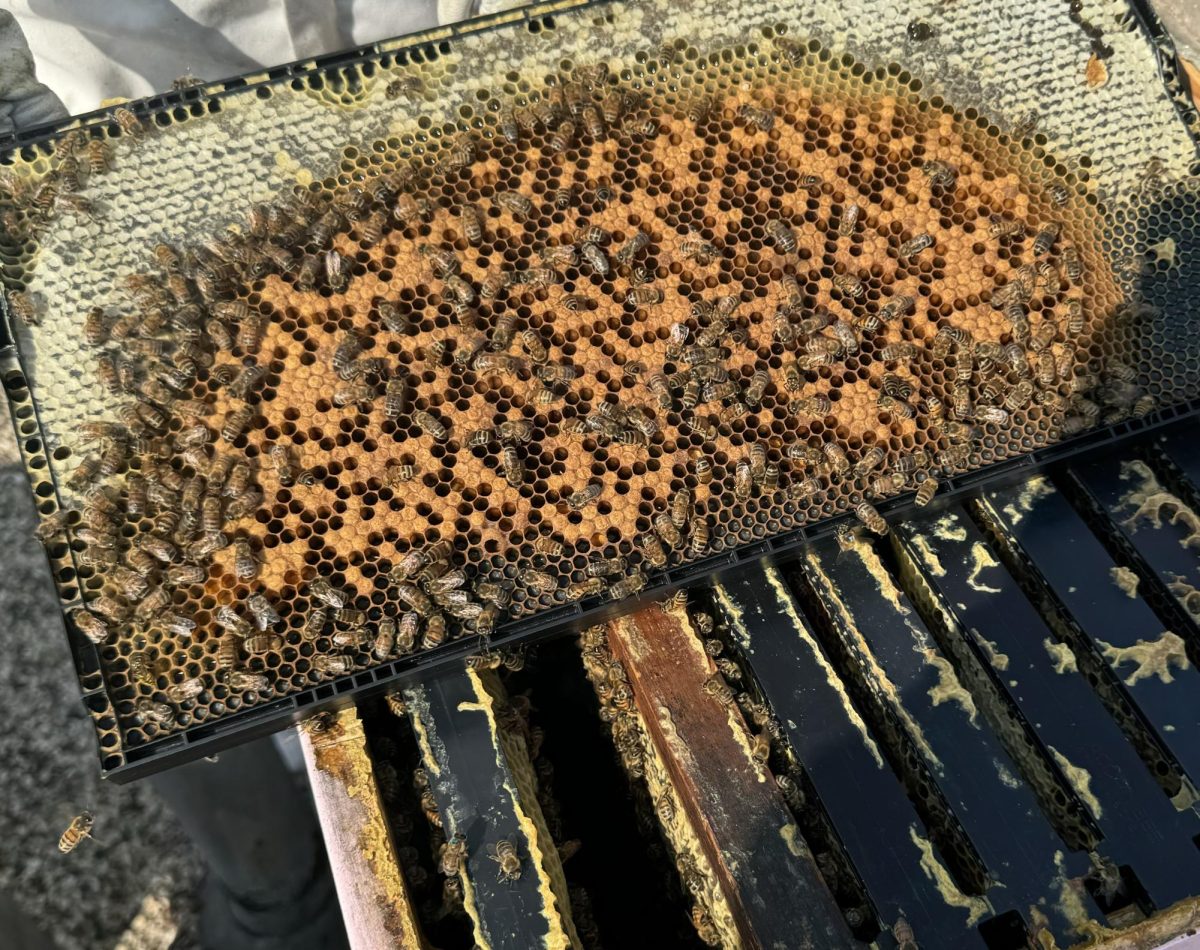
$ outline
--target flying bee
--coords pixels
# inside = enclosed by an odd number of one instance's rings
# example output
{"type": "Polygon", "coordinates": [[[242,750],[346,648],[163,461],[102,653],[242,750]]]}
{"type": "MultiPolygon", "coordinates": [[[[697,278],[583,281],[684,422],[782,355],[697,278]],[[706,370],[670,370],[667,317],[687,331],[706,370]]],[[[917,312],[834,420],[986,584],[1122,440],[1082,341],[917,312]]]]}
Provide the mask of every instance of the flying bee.
{"type": "Polygon", "coordinates": [[[66,854],[72,851],[86,838],[91,838],[91,832],[94,822],[94,817],[90,811],[84,811],[72,819],[67,829],[62,833],[58,843],[58,848],[61,853],[66,854]]]}
{"type": "Polygon", "coordinates": [[[781,253],[793,253],[797,247],[797,241],[794,231],[782,221],[778,219],[770,219],[766,225],[766,231],[768,236],[781,253]]]}
{"type": "Polygon", "coordinates": [[[509,212],[514,216],[520,218],[528,217],[534,210],[532,201],[521,193],[513,191],[503,191],[496,194],[493,200],[498,207],[509,212]]]}
{"type": "Polygon", "coordinates": [[[753,126],[756,130],[768,133],[772,130],[775,120],[774,112],[748,104],[742,104],[736,111],[737,117],[747,126],[753,126]]]}
{"type": "Polygon", "coordinates": [[[903,259],[915,257],[925,250],[934,246],[935,242],[934,238],[927,233],[922,233],[901,244],[898,249],[898,256],[903,259]]]}

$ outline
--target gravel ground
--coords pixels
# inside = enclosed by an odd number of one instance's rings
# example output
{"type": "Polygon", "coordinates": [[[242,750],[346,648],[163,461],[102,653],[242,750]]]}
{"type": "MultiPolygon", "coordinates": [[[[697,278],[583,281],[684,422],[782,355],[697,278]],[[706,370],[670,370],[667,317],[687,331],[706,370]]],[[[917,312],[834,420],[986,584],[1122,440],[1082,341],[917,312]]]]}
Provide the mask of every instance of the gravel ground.
{"type": "Polygon", "coordinates": [[[32,535],[35,519],[25,476],[18,466],[0,466],[0,535],[7,543],[0,560],[0,717],[0,826],[4,831],[0,855],[0,888],[60,948],[155,948],[196,946],[196,900],[202,871],[197,856],[168,811],[146,783],[118,786],[100,780],[94,733],[82,707],[47,565],[32,535]],[[70,855],[60,855],[55,843],[74,815],[85,808],[94,812],[96,841],[85,841],[70,855]]]}

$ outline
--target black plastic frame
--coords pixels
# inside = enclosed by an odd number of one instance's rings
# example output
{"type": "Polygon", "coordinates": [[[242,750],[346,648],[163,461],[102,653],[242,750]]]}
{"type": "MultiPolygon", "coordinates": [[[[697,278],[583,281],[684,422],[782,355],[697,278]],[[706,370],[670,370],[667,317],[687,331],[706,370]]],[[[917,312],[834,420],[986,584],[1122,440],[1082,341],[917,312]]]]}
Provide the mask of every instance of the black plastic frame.
{"type": "MultiPolygon", "coordinates": [[[[400,686],[426,680],[476,652],[484,645],[478,637],[463,637],[430,650],[338,678],[287,696],[238,710],[138,746],[121,747],[117,753],[100,749],[103,776],[121,784],[278,732],[318,712],[343,708],[400,686]],[[121,757],[121,765],[104,766],[104,758],[121,757]]],[[[608,5],[612,0],[566,0],[535,5],[196,86],[128,102],[125,106],[143,119],[169,125],[166,113],[184,110],[194,116],[220,111],[220,99],[251,90],[335,74],[344,65],[407,63],[410,58],[436,58],[448,52],[448,45],[461,36],[523,26],[532,32],[553,28],[554,16],[608,5]]],[[[594,597],[542,611],[532,617],[501,625],[488,643],[496,649],[525,646],[604,622],[683,587],[709,583],[725,571],[753,563],[787,563],[812,544],[835,533],[842,524],[858,522],[846,512],[694,563],[651,574],[644,592],[617,603],[594,597]]],[[[933,508],[974,497],[990,487],[1017,482],[1085,455],[1101,453],[1182,419],[1200,420],[1200,397],[1136,419],[1098,428],[1074,438],[943,480],[933,508]]],[[[1131,14],[1155,45],[1161,77],[1200,156],[1200,115],[1181,82],[1182,68],[1163,23],[1143,0],[1128,0],[1131,14]]],[[[11,164],[18,149],[26,159],[51,152],[48,143],[65,131],[79,128],[95,138],[116,134],[111,109],[103,109],[0,137],[0,166],[11,164]]],[[[115,715],[102,678],[99,650],[66,618],[67,634],[85,706],[91,716],[115,715]]],[[[6,301],[0,294],[0,363],[17,363],[19,379],[11,375],[4,382],[4,389],[29,388],[6,301]]],[[[888,521],[901,521],[915,508],[911,491],[876,505],[888,521]]],[[[46,457],[26,451],[24,435],[17,431],[27,469],[33,459],[46,457]]],[[[62,603],[65,612],[83,603],[78,596],[62,603]]]]}

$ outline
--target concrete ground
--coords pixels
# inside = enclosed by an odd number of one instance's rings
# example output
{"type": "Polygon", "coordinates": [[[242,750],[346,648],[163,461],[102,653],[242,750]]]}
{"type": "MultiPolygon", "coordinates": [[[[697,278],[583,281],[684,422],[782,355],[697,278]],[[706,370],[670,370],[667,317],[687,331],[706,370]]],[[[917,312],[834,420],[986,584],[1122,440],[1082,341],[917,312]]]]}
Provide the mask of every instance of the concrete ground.
{"type": "MultiPolygon", "coordinates": [[[[6,545],[0,564],[0,722],[0,891],[62,950],[123,947],[134,950],[195,947],[196,896],[203,869],[189,843],[148,785],[117,786],[100,780],[93,729],[82,707],[49,572],[39,544],[32,537],[35,517],[24,472],[16,464],[0,465],[0,534],[6,545]],[[95,814],[94,841],[85,841],[70,855],[59,854],[56,841],[75,815],[86,808],[95,814]]],[[[11,947],[12,931],[4,931],[0,946],[11,947]]]]}

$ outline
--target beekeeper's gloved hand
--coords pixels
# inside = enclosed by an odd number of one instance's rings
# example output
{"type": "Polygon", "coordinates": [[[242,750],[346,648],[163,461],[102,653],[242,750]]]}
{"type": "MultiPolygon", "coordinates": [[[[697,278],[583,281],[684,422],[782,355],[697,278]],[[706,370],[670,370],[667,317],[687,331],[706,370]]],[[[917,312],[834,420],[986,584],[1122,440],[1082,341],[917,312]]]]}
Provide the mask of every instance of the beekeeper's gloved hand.
{"type": "Polygon", "coordinates": [[[26,40],[12,13],[0,10],[0,135],[9,135],[16,131],[66,118],[68,114],[59,98],[47,87],[36,80],[34,62],[26,40]]]}

